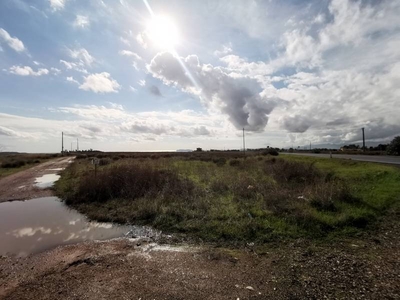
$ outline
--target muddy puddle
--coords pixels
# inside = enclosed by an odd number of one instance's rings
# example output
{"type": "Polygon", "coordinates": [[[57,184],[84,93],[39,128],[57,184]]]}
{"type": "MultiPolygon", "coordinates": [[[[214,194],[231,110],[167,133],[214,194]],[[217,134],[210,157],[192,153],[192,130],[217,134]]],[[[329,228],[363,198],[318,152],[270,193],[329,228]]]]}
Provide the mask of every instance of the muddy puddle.
{"type": "Polygon", "coordinates": [[[43,189],[52,187],[56,181],[60,178],[60,175],[56,174],[48,174],[44,175],[35,179],[35,186],[43,189]]]}
{"type": "Polygon", "coordinates": [[[56,197],[47,197],[23,201],[17,201],[0,203],[0,255],[9,255],[24,256],[41,252],[45,250],[53,248],[57,246],[91,240],[102,240],[130,235],[137,236],[149,234],[146,229],[140,227],[124,226],[120,226],[109,223],[90,222],[81,214],[74,210],[69,209],[56,197]]]}

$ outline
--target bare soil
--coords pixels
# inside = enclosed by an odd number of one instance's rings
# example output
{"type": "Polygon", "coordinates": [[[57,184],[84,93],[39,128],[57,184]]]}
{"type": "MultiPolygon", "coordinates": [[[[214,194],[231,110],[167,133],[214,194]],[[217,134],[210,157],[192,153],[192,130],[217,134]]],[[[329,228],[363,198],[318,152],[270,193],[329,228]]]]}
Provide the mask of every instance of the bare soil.
{"type": "Polygon", "coordinates": [[[19,172],[0,179],[0,202],[19,200],[26,200],[35,198],[53,196],[51,189],[43,189],[35,187],[35,179],[46,174],[57,174],[59,171],[53,169],[65,168],[70,160],[74,158],[68,157],[64,157],[62,158],[57,158],[40,164],[36,166],[19,172]]]}
{"type": "Polygon", "coordinates": [[[60,247],[38,255],[25,258],[0,257],[0,298],[5,299],[400,299],[400,245],[399,241],[400,225],[393,215],[393,221],[389,221],[376,232],[373,238],[369,235],[337,242],[316,244],[305,239],[259,247],[249,245],[241,249],[227,249],[208,246],[196,247],[164,247],[135,240],[123,239],[101,242],[92,242],[60,247]]]}

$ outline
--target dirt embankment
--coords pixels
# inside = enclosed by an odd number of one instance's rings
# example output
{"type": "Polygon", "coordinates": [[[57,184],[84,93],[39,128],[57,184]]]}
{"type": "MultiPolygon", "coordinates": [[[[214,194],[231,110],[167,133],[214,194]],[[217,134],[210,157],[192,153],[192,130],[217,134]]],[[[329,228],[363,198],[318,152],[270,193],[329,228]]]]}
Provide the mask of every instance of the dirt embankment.
{"type": "Polygon", "coordinates": [[[59,172],[61,168],[65,168],[70,160],[74,158],[68,157],[64,157],[51,160],[33,167],[8,176],[0,179],[0,202],[19,200],[25,200],[35,198],[51,196],[52,195],[52,191],[48,189],[42,189],[35,186],[35,179],[46,174],[55,174],[59,172]]]}

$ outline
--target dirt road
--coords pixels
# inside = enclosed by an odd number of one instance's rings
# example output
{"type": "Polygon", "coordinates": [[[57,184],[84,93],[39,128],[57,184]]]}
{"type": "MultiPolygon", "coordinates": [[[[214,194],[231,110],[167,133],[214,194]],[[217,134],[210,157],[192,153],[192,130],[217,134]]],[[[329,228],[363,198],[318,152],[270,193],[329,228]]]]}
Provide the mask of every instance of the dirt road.
{"type": "Polygon", "coordinates": [[[31,168],[19,172],[0,179],[0,202],[19,200],[25,200],[35,198],[51,196],[53,192],[49,189],[43,189],[35,186],[35,179],[46,174],[55,174],[67,166],[69,161],[74,158],[68,157],[56,158],[31,168]]]}

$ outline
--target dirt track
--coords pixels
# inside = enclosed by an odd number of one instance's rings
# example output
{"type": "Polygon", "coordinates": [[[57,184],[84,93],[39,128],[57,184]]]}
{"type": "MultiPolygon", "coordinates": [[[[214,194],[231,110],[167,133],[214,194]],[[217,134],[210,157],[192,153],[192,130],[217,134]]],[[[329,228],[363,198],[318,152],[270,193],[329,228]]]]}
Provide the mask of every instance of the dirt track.
{"type": "Polygon", "coordinates": [[[65,168],[68,165],[68,161],[72,159],[71,157],[56,158],[36,166],[19,172],[0,179],[0,202],[19,200],[25,200],[35,198],[51,196],[52,195],[52,191],[48,189],[41,189],[34,186],[35,178],[48,174],[54,174],[60,171],[52,170],[53,169],[65,168]]]}

